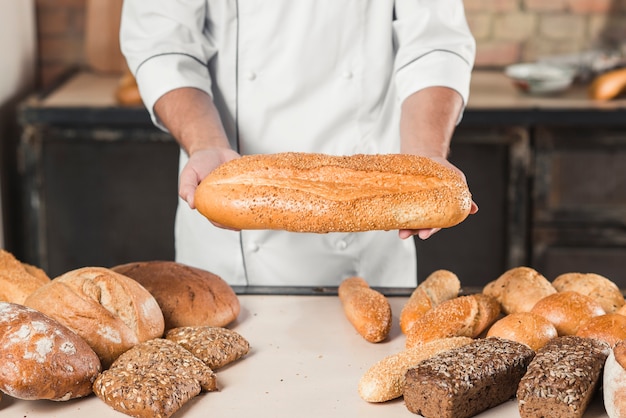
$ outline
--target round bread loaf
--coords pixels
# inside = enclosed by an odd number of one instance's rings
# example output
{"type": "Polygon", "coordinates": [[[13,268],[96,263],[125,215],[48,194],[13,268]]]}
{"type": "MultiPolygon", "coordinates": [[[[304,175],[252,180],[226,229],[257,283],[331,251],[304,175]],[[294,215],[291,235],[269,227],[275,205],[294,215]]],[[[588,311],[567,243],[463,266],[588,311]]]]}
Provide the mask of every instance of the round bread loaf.
{"type": "Polygon", "coordinates": [[[535,270],[528,267],[520,266],[508,270],[495,280],[487,284],[483,290],[484,294],[494,297],[502,306],[502,310],[505,314],[509,314],[519,312],[527,312],[531,310],[536,302],[549,295],[556,293],[556,289],[552,285],[545,277],[535,270]]]}
{"type": "Polygon", "coordinates": [[[600,304],[590,297],[571,291],[563,291],[547,296],[536,303],[531,312],[542,316],[550,321],[556,328],[559,336],[570,335],[575,335],[580,327],[588,320],[597,316],[604,315],[605,313],[600,304]]]}
{"type": "Polygon", "coordinates": [[[554,325],[544,317],[531,312],[517,312],[506,316],[495,322],[489,329],[487,333],[487,337],[498,337],[514,341],[525,344],[535,351],[542,347],[553,338],[557,337],[558,333],[554,325]]]}
{"type": "Polygon", "coordinates": [[[23,304],[26,297],[42,286],[50,282],[49,278],[43,270],[37,267],[23,263],[16,259],[10,252],[0,249],[0,301],[23,304]]]}
{"type": "Polygon", "coordinates": [[[86,342],[73,332],[53,319],[33,309],[17,304],[0,302],[0,390],[16,398],[29,400],[44,399],[60,401],[86,396],[92,393],[92,385],[101,370],[99,358],[86,342]]]}
{"type": "Polygon", "coordinates": [[[623,306],[617,310],[616,310],[615,314],[616,313],[626,316],[626,305],[623,306]]]}
{"type": "Polygon", "coordinates": [[[574,291],[591,297],[597,301],[602,306],[606,313],[611,313],[615,312],[620,308],[625,305],[625,300],[623,295],[617,285],[606,277],[593,273],[566,273],[558,276],[552,283],[557,291],[574,291]]]}
{"type": "Polygon", "coordinates": [[[618,342],[626,339],[626,316],[615,313],[607,313],[607,314],[594,317],[584,322],[578,330],[576,335],[582,337],[589,338],[593,338],[607,342],[612,347],[618,342]]]}
{"type": "Polygon", "coordinates": [[[606,361],[603,373],[603,396],[605,409],[609,418],[622,418],[626,416],[626,341],[621,341],[614,346],[609,355],[606,361]]]}
{"type": "Polygon", "coordinates": [[[108,368],[118,356],[138,343],[162,336],[164,331],[164,321],[162,312],[154,297],[138,283],[130,278],[106,268],[98,267],[85,267],[65,273],[37,290],[26,299],[25,304],[50,316],[74,331],[86,341],[98,355],[104,368],[108,368]]]}
{"type": "Polygon", "coordinates": [[[153,295],[161,308],[165,322],[165,331],[179,327],[195,327],[202,326],[223,327],[231,323],[238,317],[240,310],[239,300],[233,289],[220,277],[205,270],[170,261],[148,261],[130,263],[113,267],[112,270],[136,280],[153,295]]]}

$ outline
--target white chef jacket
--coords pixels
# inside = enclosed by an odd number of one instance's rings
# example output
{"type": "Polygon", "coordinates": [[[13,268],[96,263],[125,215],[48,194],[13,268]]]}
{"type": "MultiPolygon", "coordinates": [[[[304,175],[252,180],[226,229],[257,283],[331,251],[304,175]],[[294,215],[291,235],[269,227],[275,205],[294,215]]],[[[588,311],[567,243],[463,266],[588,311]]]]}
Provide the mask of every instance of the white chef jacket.
{"type": "MultiPolygon", "coordinates": [[[[476,45],[467,25],[461,0],[125,0],[121,28],[121,46],[155,124],[165,130],[153,111],[154,102],[164,94],[179,87],[193,87],[204,91],[214,99],[232,147],[242,154],[272,153],[287,151],[317,152],[340,155],[399,152],[399,126],[400,104],[410,94],[428,86],[446,86],[459,92],[466,104],[476,45]]],[[[175,230],[177,261],[209,270],[235,285],[334,286],[346,277],[358,274],[374,286],[408,287],[416,285],[416,254],[413,240],[399,240],[397,231],[315,234],[259,230],[235,232],[217,228],[181,200],[178,207],[175,230]]],[[[181,150],[180,167],[184,166],[188,157],[181,150]]]]}

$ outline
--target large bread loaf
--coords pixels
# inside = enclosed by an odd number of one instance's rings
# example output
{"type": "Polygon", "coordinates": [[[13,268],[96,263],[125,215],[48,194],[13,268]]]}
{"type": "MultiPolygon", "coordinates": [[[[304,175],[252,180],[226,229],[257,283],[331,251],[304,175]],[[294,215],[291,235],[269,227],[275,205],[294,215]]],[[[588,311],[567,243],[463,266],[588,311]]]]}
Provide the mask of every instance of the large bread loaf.
{"type": "Polygon", "coordinates": [[[427,158],[402,154],[336,156],[307,153],[280,153],[276,154],[245,156],[221,165],[202,181],[195,193],[195,204],[199,212],[215,223],[234,229],[277,229],[300,232],[351,232],[375,230],[414,229],[451,227],[461,222],[468,216],[471,206],[471,196],[466,183],[459,173],[427,158]]]}

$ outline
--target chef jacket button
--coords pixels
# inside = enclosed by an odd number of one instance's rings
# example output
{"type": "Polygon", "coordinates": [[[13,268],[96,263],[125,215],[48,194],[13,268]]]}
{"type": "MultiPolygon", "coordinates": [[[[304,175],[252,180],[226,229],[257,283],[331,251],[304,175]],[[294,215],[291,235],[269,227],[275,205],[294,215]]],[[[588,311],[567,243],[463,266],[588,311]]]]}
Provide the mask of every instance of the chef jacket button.
{"type": "Polygon", "coordinates": [[[347,248],[348,244],[345,240],[339,240],[336,245],[338,250],[345,250],[347,248]]]}
{"type": "Polygon", "coordinates": [[[245,77],[246,79],[251,81],[256,79],[256,74],[254,72],[250,71],[248,71],[245,75],[245,77]]]}
{"type": "Polygon", "coordinates": [[[352,79],[353,75],[354,74],[350,71],[345,71],[346,72],[343,72],[342,76],[344,77],[342,78],[348,79],[346,80],[352,79]]]}
{"type": "Polygon", "coordinates": [[[249,251],[252,252],[258,252],[260,250],[260,246],[256,243],[250,243],[248,246],[249,251]]]}

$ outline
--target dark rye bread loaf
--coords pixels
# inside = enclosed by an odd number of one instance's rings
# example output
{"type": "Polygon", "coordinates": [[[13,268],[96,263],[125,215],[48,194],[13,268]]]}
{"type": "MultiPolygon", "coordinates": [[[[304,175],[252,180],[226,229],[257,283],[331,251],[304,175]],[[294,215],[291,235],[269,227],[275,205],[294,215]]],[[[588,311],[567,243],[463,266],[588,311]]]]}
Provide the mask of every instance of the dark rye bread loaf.
{"type": "Polygon", "coordinates": [[[564,418],[571,418],[582,417],[597,388],[603,368],[610,349],[608,344],[599,340],[574,336],[566,336],[553,339],[540,349],[528,368],[526,375],[521,380],[517,392],[519,411],[522,418],[537,417],[564,418]]]}
{"type": "Polygon", "coordinates": [[[430,418],[467,418],[504,402],[514,396],[518,384],[535,354],[536,353],[524,344],[494,337],[477,340],[464,346],[441,353],[421,362],[415,367],[408,370],[405,376],[404,401],[409,411],[430,418]]]}

